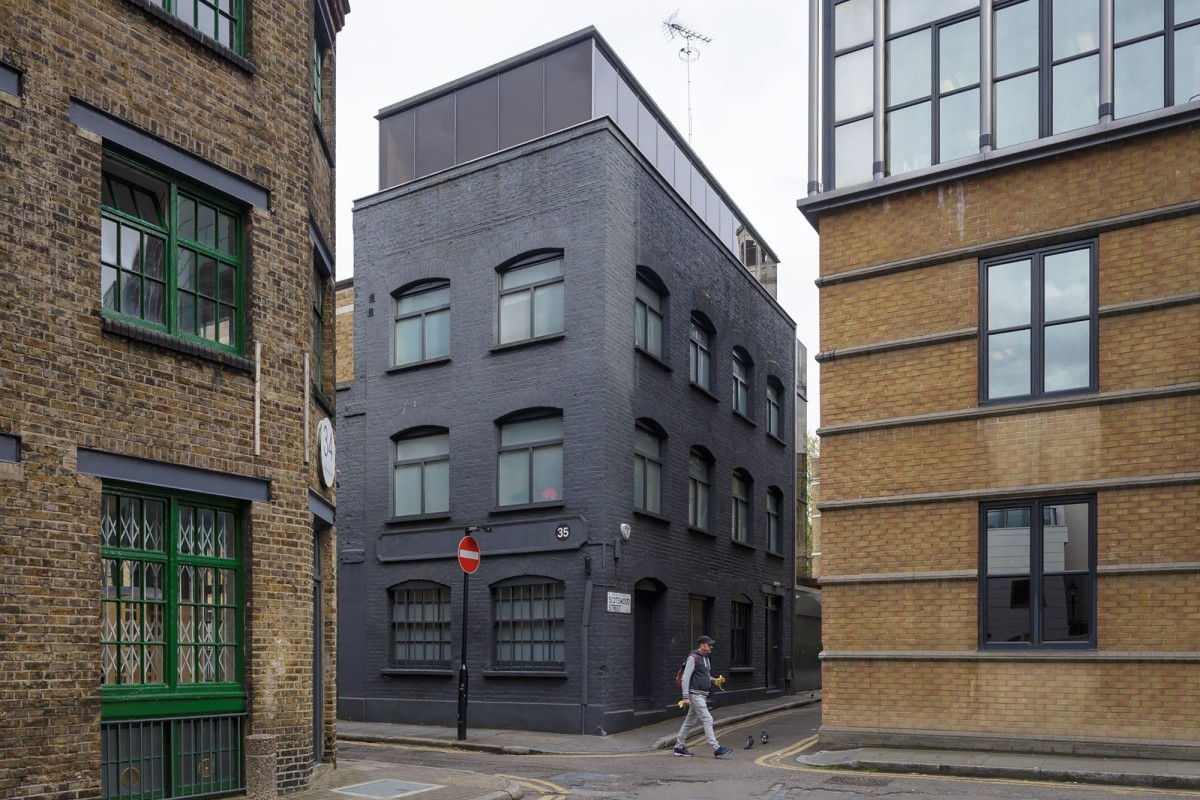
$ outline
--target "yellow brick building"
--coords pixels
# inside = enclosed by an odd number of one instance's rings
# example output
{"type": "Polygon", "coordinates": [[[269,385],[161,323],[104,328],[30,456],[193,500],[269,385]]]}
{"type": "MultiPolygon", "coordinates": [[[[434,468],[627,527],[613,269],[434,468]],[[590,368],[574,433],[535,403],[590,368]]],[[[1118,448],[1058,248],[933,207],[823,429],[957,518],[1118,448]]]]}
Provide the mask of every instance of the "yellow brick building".
{"type": "Polygon", "coordinates": [[[1084,2],[1069,16],[1048,0],[913,4],[882,0],[813,0],[813,137],[808,194],[797,205],[821,234],[821,584],[824,592],[822,746],[918,745],[1200,759],[1200,534],[1200,51],[1200,8],[1167,0],[1084,2]]]}
{"type": "Polygon", "coordinates": [[[335,633],[334,312],[334,43],[349,7],[345,0],[83,0],[71,3],[5,0],[0,10],[0,401],[0,798],[176,798],[287,793],[310,786],[316,769],[334,758],[335,633]]]}

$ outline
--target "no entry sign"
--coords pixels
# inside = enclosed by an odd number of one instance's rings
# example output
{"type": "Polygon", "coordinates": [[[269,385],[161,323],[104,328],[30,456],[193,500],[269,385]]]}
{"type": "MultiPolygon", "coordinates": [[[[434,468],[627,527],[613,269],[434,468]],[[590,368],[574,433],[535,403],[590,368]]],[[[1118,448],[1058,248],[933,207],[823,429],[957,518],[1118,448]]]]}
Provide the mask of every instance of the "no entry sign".
{"type": "Polygon", "coordinates": [[[458,546],[458,560],[461,567],[465,573],[473,573],[479,567],[480,559],[480,554],[479,547],[476,541],[473,537],[468,535],[463,537],[458,546]]]}

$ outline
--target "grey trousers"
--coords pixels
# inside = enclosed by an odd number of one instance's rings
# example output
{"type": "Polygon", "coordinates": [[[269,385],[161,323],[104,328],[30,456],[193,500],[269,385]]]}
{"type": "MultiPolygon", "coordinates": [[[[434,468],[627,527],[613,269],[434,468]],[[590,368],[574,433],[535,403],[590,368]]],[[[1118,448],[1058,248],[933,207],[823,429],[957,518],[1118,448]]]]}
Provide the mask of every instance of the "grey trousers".
{"type": "Polygon", "coordinates": [[[713,718],[707,706],[707,696],[693,693],[689,695],[690,703],[687,714],[678,734],[676,743],[676,747],[684,747],[690,730],[698,719],[702,725],[708,743],[714,750],[720,746],[713,730],[713,718]]]}

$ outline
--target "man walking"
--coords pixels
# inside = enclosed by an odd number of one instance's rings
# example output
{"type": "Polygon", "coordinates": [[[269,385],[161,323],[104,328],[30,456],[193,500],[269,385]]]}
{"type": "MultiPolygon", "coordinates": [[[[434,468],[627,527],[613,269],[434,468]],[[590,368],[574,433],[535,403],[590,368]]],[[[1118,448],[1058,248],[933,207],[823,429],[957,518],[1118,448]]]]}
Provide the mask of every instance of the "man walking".
{"type": "Polygon", "coordinates": [[[730,748],[721,746],[715,736],[713,729],[713,719],[707,705],[708,694],[712,686],[723,687],[725,677],[711,678],[709,657],[717,640],[703,634],[697,641],[697,648],[690,653],[685,664],[681,682],[682,698],[681,705],[686,706],[688,711],[677,737],[673,755],[681,757],[692,757],[693,753],[684,746],[690,730],[698,719],[703,727],[706,738],[716,758],[720,758],[732,752],[730,748]]]}

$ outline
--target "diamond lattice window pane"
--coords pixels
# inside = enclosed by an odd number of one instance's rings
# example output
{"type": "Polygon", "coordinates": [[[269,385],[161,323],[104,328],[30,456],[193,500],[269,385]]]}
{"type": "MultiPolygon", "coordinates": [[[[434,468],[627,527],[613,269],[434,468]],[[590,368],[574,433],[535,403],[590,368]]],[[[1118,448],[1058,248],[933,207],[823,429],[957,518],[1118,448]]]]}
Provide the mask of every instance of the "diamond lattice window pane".
{"type": "Polygon", "coordinates": [[[190,554],[194,551],[195,533],[195,509],[187,506],[180,506],[179,513],[178,551],[182,554],[190,554]]]}
{"type": "Polygon", "coordinates": [[[102,684],[114,684],[117,680],[117,649],[116,645],[105,645],[102,649],[102,684]]]}
{"type": "Polygon", "coordinates": [[[103,510],[101,524],[102,546],[117,546],[118,512],[118,498],[114,496],[104,496],[103,501],[103,510]]]}
{"type": "Polygon", "coordinates": [[[201,647],[199,650],[199,670],[200,680],[207,682],[212,682],[215,677],[215,663],[214,652],[215,648],[211,647],[201,647]]]}
{"type": "Polygon", "coordinates": [[[215,517],[215,513],[210,509],[200,509],[198,514],[197,541],[197,552],[201,555],[211,557],[214,553],[215,517]]]}
{"type": "Polygon", "coordinates": [[[140,502],[134,498],[121,498],[120,519],[120,531],[119,546],[123,548],[136,548],[139,542],[139,532],[140,502]]]}
{"type": "Polygon", "coordinates": [[[164,532],[165,508],[163,502],[153,501],[146,501],[144,511],[145,518],[144,523],[144,549],[161,552],[163,550],[164,532]]]}
{"type": "Polygon", "coordinates": [[[181,684],[189,684],[194,682],[193,655],[193,648],[188,646],[180,646],[177,651],[178,655],[178,679],[181,684]]]}

